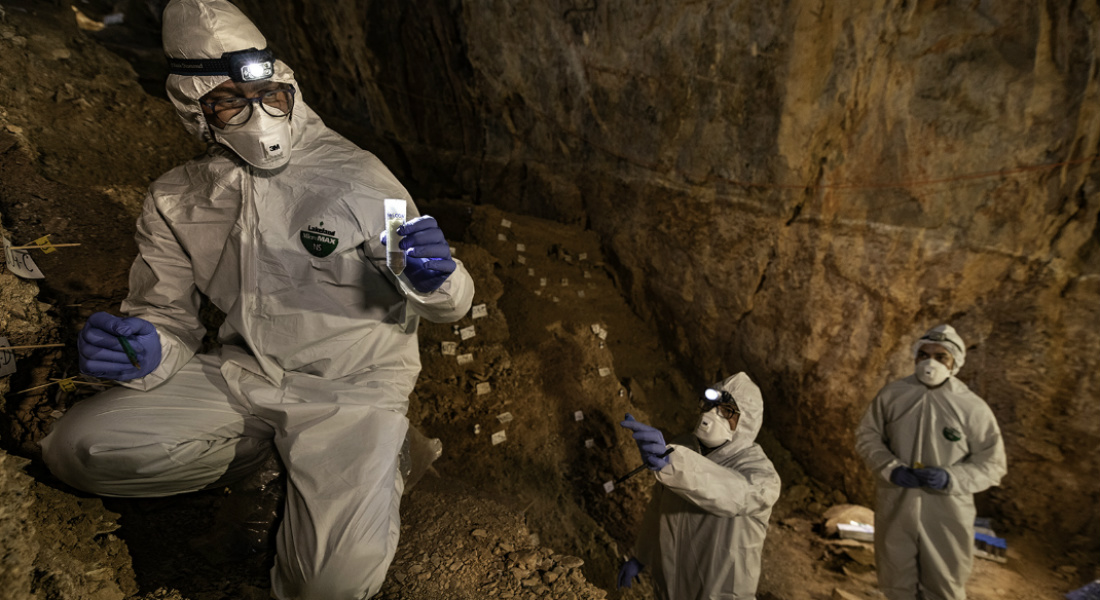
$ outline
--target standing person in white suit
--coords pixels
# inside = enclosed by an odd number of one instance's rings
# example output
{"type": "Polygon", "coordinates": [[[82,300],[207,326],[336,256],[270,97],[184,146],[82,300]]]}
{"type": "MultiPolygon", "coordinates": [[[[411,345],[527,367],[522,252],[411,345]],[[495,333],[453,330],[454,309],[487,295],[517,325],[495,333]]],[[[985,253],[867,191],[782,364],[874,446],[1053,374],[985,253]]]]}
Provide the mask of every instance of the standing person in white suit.
{"type": "Polygon", "coordinates": [[[138,256],[131,269],[129,296],[120,307],[125,319],[106,313],[92,314],[79,337],[81,371],[120,381],[123,385],[74,405],[42,443],[47,466],[63,481],[89,492],[111,496],[163,496],[202,490],[244,478],[276,453],[286,467],[288,486],[284,517],[277,532],[271,594],[281,600],[359,600],[377,593],[397,547],[402,480],[397,459],[409,425],[404,413],[420,368],[416,330],[419,318],[450,323],[470,310],[474,284],[461,262],[454,260],[434,218],[420,217],[407,191],[377,158],[330,130],[304,102],[291,70],[267,51],[265,38],[237,8],[225,0],[171,0],[163,14],[163,40],[171,71],[166,88],[187,130],[210,144],[208,152],[153,182],[137,225],[138,256]],[[398,230],[407,265],[397,277],[386,266],[384,198],[406,200],[409,221],[398,230]],[[196,354],[205,330],[199,319],[200,293],[226,314],[218,353],[196,354]]]}
{"type": "Polygon", "coordinates": [[[856,430],[856,449],[876,476],[875,549],[879,587],[889,600],[964,600],[973,557],[975,509],[973,495],[999,483],[1007,470],[1005,452],[998,424],[988,405],[955,376],[966,360],[966,344],[951,325],[940,325],[929,330],[912,347],[916,373],[883,387],[872,402],[856,430]]]}
{"type": "Polygon", "coordinates": [[[656,594],[661,600],[754,599],[760,574],[762,551],[772,507],[779,498],[781,483],[777,471],[755,440],[762,424],[763,400],[759,389],[745,373],[738,373],[707,391],[700,403],[702,414],[694,432],[677,438],[667,445],[660,430],[635,421],[630,415],[620,424],[632,431],[646,465],[656,474],[657,484],[636,542],[633,557],[622,566],[618,578],[618,587],[631,587],[634,578],[647,569],[651,574],[656,594]]]}

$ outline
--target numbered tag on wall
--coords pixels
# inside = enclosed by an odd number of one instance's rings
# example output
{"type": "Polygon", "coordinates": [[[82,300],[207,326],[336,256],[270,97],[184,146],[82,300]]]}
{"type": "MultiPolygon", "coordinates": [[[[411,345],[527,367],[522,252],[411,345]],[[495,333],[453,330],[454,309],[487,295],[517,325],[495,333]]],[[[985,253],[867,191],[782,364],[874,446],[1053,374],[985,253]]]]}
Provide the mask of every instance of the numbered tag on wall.
{"type": "MultiPolygon", "coordinates": [[[[16,371],[15,356],[13,351],[4,351],[0,349],[0,377],[10,375],[16,371]]],[[[6,337],[0,337],[0,348],[9,346],[11,346],[6,337]]]]}
{"type": "Polygon", "coordinates": [[[11,241],[3,237],[6,264],[9,270],[19,277],[27,279],[43,279],[44,275],[31,258],[28,250],[11,250],[11,241]]]}

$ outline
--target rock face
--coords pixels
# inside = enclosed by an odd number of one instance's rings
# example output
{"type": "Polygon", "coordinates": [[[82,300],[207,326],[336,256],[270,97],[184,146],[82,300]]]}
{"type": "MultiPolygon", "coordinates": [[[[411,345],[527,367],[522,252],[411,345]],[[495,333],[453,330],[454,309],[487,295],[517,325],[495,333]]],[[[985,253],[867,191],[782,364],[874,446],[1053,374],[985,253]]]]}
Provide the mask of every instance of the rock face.
{"type": "Polygon", "coordinates": [[[1100,397],[1100,243],[1094,162],[1100,130],[1094,30],[1100,10],[1077,2],[976,2],[590,2],[538,3],[389,0],[268,3],[240,0],[299,75],[309,101],[334,124],[383,156],[418,195],[456,190],[516,212],[585,224],[598,234],[638,312],[660,325],[668,342],[704,383],[744,368],[758,381],[772,405],[767,423],[816,477],[841,486],[855,499],[870,500],[871,477],[853,453],[851,431],[878,388],[910,370],[909,344],[927,326],[954,323],[970,347],[961,378],[992,405],[1006,435],[1011,473],[979,506],[1019,525],[1096,545],[1100,532],[1088,517],[1100,498],[1097,479],[1100,397]]]}

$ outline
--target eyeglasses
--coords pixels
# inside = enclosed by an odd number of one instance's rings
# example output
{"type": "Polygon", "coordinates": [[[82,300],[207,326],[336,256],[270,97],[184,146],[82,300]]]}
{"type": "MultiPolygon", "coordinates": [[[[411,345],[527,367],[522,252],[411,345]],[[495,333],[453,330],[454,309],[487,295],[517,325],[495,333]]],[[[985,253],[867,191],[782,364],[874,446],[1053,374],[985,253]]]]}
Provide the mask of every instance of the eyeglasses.
{"type": "Polygon", "coordinates": [[[737,415],[742,414],[735,402],[715,402],[702,398],[699,402],[699,407],[701,412],[708,412],[713,409],[717,409],[717,413],[721,418],[730,419],[737,415]]]}
{"type": "Polygon", "coordinates": [[[284,118],[290,114],[294,103],[294,88],[288,87],[268,91],[256,97],[250,98],[235,96],[219,98],[202,104],[210,109],[223,127],[243,125],[251,119],[254,105],[259,105],[264,112],[270,116],[277,118],[284,118]]]}

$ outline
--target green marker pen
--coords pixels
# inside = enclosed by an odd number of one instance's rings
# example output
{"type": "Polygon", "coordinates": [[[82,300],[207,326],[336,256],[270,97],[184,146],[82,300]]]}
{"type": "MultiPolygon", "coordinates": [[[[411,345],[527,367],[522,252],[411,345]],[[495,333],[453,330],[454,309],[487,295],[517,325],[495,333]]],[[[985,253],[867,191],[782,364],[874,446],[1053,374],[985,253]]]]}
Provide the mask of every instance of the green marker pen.
{"type": "Polygon", "coordinates": [[[136,368],[141,368],[135,351],[126,338],[122,336],[116,336],[128,358],[132,365],[136,368]]]}

